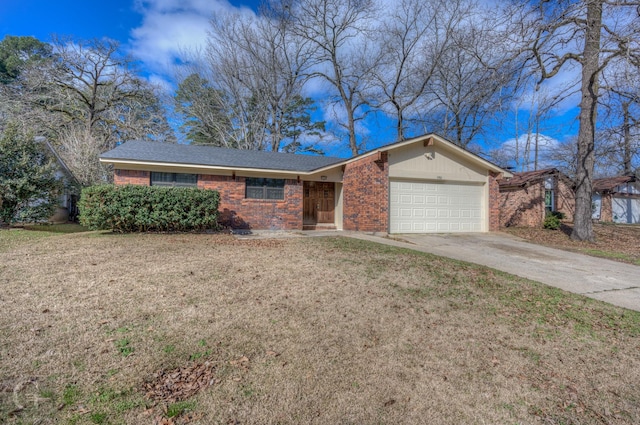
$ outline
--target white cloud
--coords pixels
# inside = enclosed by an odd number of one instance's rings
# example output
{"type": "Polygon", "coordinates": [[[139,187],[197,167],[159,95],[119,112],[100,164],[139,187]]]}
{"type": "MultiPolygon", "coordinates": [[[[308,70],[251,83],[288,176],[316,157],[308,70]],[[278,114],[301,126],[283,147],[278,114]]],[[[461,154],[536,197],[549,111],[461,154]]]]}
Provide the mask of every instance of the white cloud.
{"type": "Polygon", "coordinates": [[[558,140],[542,133],[532,133],[527,135],[523,135],[517,138],[510,139],[504,142],[499,149],[501,159],[508,161],[508,165],[513,167],[516,172],[534,170],[536,158],[536,143],[538,152],[537,167],[539,169],[548,168],[557,166],[557,161],[552,158],[554,152],[557,152],[562,143],[558,140]]]}
{"type": "Polygon", "coordinates": [[[132,30],[130,42],[132,54],[143,62],[149,71],[169,78],[173,75],[175,64],[180,62],[181,51],[203,48],[206,44],[210,20],[216,15],[222,15],[232,13],[254,13],[245,7],[239,8],[232,5],[227,0],[136,0],[136,9],[143,17],[141,26],[132,30]]]}

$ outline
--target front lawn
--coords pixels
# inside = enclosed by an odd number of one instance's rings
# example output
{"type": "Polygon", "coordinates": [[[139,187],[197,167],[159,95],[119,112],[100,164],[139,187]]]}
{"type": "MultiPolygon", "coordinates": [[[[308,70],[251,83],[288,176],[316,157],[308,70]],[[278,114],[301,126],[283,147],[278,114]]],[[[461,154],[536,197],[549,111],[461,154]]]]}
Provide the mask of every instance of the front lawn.
{"type": "MultiPolygon", "coordinates": [[[[181,423],[205,424],[399,423],[470,424],[496,423],[640,424],[640,314],[484,268],[401,249],[341,237],[239,240],[227,235],[119,235],[91,232],[25,239],[6,243],[0,253],[0,423],[78,424],[181,423]]],[[[16,232],[0,232],[0,244],[8,241],[16,232]]]]}
{"type": "Polygon", "coordinates": [[[508,228],[502,230],[531,242],[556,248],[574,251],[593,256],[606,258],[631,264],[640,265],[640,225],[632,225],[605,223],[594,223],[593,227],[596,239],[595,243],[573,241],[569,238],[572,231],[572,224],[564,224],[560,230],[553,230],[538,228],[508,228]]]}

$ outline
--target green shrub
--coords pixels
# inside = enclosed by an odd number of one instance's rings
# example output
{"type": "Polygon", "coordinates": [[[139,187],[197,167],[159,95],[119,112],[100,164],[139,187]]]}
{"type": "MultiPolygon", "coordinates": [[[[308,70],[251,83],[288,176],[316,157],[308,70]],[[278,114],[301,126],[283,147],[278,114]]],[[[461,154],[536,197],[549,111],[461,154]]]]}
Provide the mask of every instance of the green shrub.
{"type": "Polygon", "coordinates": [[[217,229],[219,195],[216,191],[193,188],[179,188],[127,185],[122,186],[106,185],[90,186],[83,190],[79,204],[81,224],[92,230],[111,230],[119,232],[160,231],[186,231],[212,229],[217,229]]]}
{"type": "Polygon", "coordinates": [[[556,214],[556,212],[552,212],[547,214],[543,223],[543,227],[546,229],[556,230],[560,228],[561,226],[561,217],[559,216],[564,216],[564,214],[560,213],[556,214]]]}
{"type": "Polygon", "coordinates": [[[563,212],[559,211],[552,211],[549,213],[548,214],[556,217],[560,220],[562,220],[566,218],[566,216],[563,212]]]}

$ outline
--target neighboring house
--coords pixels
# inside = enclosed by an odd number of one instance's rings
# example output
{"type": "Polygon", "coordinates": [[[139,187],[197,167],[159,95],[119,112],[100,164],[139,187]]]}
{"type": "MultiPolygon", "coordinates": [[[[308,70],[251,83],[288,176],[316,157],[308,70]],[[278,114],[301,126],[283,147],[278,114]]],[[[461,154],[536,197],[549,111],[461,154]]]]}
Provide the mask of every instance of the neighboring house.
{"type": "Polygon", "coordinates": [[[349,159],[305,155],[229,149],[214,147],[134,141],[127,142],[102,155],[100,161],[114,165],[114,184],[189,186],[217,190],[220,194],[220,214],[222,223],[233,228],[302,230],[322,227],[349,230],[391,233],[462,232],[484,232],[498,229],[498,178],[512,174],[436,135],[427,135],[381,147],[349,159]]]}
{"type": "Polygon", "coordinates": [[[623,176],[597,179],[593,180],[593,219],[603,222],[609,222],[633,224],[640,224],[640,183],[635,176],[623,176]]]}
{"type": "Polygon", "coordinates": [[[61,181],[63,186],[62,191],[58,197],[59,203],[54,215],[49,218],[49,222],[54,223],[64,223],[70,220],[74,221],[77,216],[77,200],[78,200],[80,184],[51,144],[45,138],[40,136],[35,138],[36,142],[43,143],[54,157],[57,165],[56,178],[61,181]]]}
{"type": "Polygon", "coordinates": [[[517,173],[510,178],[503,178],[499,180],[500,201],[500,227],[518,226],[523,227],[541,227],[548,212],[557,211],[563,213],[566,220],[572,221],[575,209],[575,201],[573,185],[569,178],[554,168],[517,173]]]}
{"type": "MultiPolygon", "coordinates": [[[[74,220],[77,216],[77,202],[79,195],[79,189],[80,185],[69,169],[53,147],[44,137],[39,136],[34,138],[35,141],[43,144],[46,148],[47,155],[52,155],[55,159],[57,168],[55,174],[56,179],[62,182],[62,190],[58,198],[59,202],[55,212],[47,221],[51,223],[64,223],[70,220],[74,220]]],[[[2,198],[0,195],[0,206],[2,202],[2,198]]],[[[36,200],[35,203],[42,201],[36,200]]]]}

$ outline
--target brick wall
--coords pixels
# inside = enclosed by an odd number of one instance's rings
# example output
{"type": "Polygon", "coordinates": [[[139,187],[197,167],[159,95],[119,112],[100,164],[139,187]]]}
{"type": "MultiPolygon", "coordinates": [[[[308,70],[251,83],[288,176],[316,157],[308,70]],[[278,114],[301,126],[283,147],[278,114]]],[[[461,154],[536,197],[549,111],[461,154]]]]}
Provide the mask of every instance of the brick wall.
{"type": "Polygon", "coordinates": [[[613,222],[612,203],[612,196],[611,192],[605,192],[601,198],[601,209],[599,222],[613,222]]]}
{"type": "Polygon", "coordinates": [[[377,232],[388,232],[389,202],[388,159],[386,153],[374,153],[346,165],[343,178],[343,228],[347,230],[377,232]]]}
{"type": "Polygon", "coordinates": [[[565,216],[565,220],[573,222],[575,210],[575,195],[572,184],[569,180],[562,178],[556,178],[555,199],[555,211],[562,212],[565,216]]]}
{"type": "Polygon", "coordinates": [[[500,227],[500,214],[501,198],[499,188],[498,180],[499,174],[491,172],[490,171],[488,180],[489,200],[489,206],[488,210],[489,218],[489,231],[498,231],[500,227]]]}
{"type": "MultiPolygon", "coordinates": [[[[500,218],[499,222],[501,227],[510,227],[514,226],[525,227],[541,227],[545,218],[546,213],[545,208],[545,197],[544,180],[539,180],[525,187],[511,188],[505,188],[500,190],[500,218]]],[[[565,220],[572,221],[575,209],[575,202],[574,193],[570,181],[563,178],[556,178],[554,211],[564,212],[565,220]]]]}
{"type": "Polygon", "coordinates": [[[302,182],[295,180],[285,180],[284,195],[284,200],[269,200],[245,199],[245,177],[239,177],[208,175],[198,175],[198,187],[205,189],[212,189],[220,192],[220,202],[219,211],[221,224],[235,228],[282,230],[302,230],[303,198],[302,182]]]}
{"type": "Polygon", "coordinates": [[[150,186],[150,171],[128,170],[114,169],[114,183],[117,185],[133,184],[134,185],[143,185],[150,186]]]}
{"type": "Polygon", "coordinates": [[[544,181],[539,182],[528,186],[511,189],[502,189],[500,192],[500,218],[499,222],[501,227],[510,227],[514,226],[527,227],[537,227],[541,226],[545,216],[544,193],[544,181]]]}
{"type": "MultiPolygon", "coordinates": [[[[234,228],[259,229],[267,229],[278,230],[282,229],[295,230],[302,230],[303,198],[302,182],[298,183],[297,180],[285,180],[285,199],[276,201],[272,200],[245,199],[245,177],[206,175],[200,174],[198,178],[198,187],[204,189],[210,189],[218,191],[220,195],[219,211],[221,224],[234,228]]],[[[138,185],[150,185],[150,171],[122,170],[115,170],[113,182],[117,185],[131,184],[138,185]]]]}

